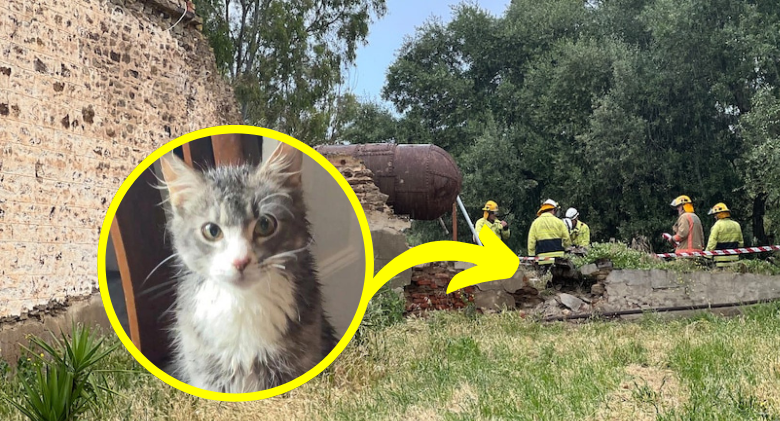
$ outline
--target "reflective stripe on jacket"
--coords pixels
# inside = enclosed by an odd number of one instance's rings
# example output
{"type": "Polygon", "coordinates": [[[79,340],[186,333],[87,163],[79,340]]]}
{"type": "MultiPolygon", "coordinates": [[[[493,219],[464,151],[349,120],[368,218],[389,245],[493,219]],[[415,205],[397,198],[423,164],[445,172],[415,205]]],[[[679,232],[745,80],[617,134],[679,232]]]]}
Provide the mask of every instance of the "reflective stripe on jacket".
{"type": "Polygon", "coordinates": [[[676,252],[695,251],[701,251],[704,247],[704,237],[702,224],[699,218],[695,213],[690,212],[686,212],[680,215],[673,227],[674,233],[673,239],[680,244],[676,247],[676,252]]]}
{"type": "Polygon", "coordinates": [[[494,234],[504,241],[506,241],[510,236],[510,230],[507,226],[507,229],[503,229],[501,222],[497,219],[492,223],[485,218],[480,218],[475,224],[475,230],[478,236],[483,226],[487,225],[490,230],[494,232],[494,234]]]}
{"type": "MultiPolygon", "coordinates": [[[[564,246],[569,244],[570,240],[568,229],[564,222],[549,212],[545,212],[534,220],[530,228],[528,238],[528,252],[529,256],[549,257],[563,257],[564,253],[564,246]]],[[[551,260],[538,262],[541,265],[555,263],[551,260]]]]}
{"type": "Polygon", "coordinates": [[[576,226],[572,230],[570,234],[571,241],[571,245],[585,247],[589,247],[590,243],[590,231],[588,226],[583,222],[578,220],[576,226]]]}
{"type": "MultiPolygon", "coordinates": [[[[706,250],[710,251],[715,250],[732,249],[744,246],[743,236],[741,228],[739,223],[729,218],[724,218],[716,221],[711,230],[710,236],[708,241],[706,250]]],[[[739,255],[731,255],[727,256],[712,256],[717,267],[722,267],[727,266],[739,260],[739,255]]]]}

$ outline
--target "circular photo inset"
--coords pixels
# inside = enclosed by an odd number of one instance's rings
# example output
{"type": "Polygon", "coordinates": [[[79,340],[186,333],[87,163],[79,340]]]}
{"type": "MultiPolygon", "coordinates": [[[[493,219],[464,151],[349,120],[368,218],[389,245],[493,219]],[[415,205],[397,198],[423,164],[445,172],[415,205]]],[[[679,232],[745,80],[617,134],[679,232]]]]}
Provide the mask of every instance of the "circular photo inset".
{"type": "Polygon", "coordinates": [[[106,247],[106,292],[121,328],[144,357],[166,374],[200,390],[222,393],[251,393],[276,387],[296,379],[316,366],[333,350],[356,316],[366,275],[366,250],[356,209],[344,189],[321,164],[289,144],[267,137],[245,134],[228,134],[199,138],[174,149],[145,169],[128,189],[116,209],[106,247]]]}

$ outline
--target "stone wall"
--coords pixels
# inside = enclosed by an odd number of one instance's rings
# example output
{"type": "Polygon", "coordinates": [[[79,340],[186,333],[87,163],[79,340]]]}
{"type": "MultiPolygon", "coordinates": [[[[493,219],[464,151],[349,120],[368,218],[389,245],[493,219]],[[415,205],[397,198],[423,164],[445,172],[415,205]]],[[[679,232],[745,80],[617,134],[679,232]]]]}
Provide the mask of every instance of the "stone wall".
{"type": "MultiPolygon", "coordinates": [[[[372,239],[374,255],[374,274],[378,273],[386,264],[404,252],[409,249],[404,232],[410,228],[411,224],[408,219],[402,216],[395,215],[392,208],[386,203],[388,196],[380,191],[374,182],[372,171],[366,168],[360,160],[349,156],[339,155],[326,155],[327,159],[336,167],[345,178],[355,193],[366,215],[372,239]]],[[[412,271],[409,269],[397,275],[387,283],[390,288],[398,290],[408,285],[411,281],[412,271]]]]}
{"type": "Polygon", "coordinates": [[[663,270],[613,270],[605,280],[606,299],[600,301],[597,310],[603,312],[610,312],[643,309],[706,306],[713,306],[775,300],[780,299],[780,276],[768,276],[728,272],[708,271],[681,273],[663,270]]]}
{"type": "Polygon", "coordinates": [[[96,264],[98,235],[108,206],[120,184],[137,164],[162,144],[194,130],[224,124],[240,124],[240,118],[233,94],[215,68],[213,53],[197,27],[199,21],[190,13],[183,17],[178,3],[170,0],[6,0],[0,2],[0,320],[17,317],[32,310],[93,293],[97,285],[96,264]]]}

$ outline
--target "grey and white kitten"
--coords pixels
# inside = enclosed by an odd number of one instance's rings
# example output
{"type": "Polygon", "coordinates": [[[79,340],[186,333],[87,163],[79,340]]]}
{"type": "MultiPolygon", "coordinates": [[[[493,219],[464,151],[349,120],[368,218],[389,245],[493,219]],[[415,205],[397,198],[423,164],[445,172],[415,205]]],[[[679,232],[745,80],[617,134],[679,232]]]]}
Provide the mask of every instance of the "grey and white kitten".
{"type": "Polygon", "coordinates": [[[174,348],[173,375],[186,383],[203,389],[227,393],[253,392],[281,385],[303,374],[321,361],[332,349],[336,342],[334,331],[324,312],[320,285],[309,246],[312,242],[303,199],[301,179],[302,152],[281,142],[266,164],[256,167],[250,165],[217,167],[203,172],[195,171],[173,154],[163,157],[161,164],[170,200],[168,229],[181,273],[178,278],[172,328],[174,348]]]}

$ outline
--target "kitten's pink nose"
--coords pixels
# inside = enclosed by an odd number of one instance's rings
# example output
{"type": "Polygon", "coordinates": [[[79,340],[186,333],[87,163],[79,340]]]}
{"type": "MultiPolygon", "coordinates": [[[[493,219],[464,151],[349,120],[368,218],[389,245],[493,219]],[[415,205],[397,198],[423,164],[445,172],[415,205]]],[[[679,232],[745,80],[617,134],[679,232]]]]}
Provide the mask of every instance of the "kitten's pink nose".
{"type": "Polygon", "coordinates": [[[247,256],[241,259],[235,259],[233,262],[234,267],[239,271],[242,272],[250,262],[251,258],[247,256]]]}

